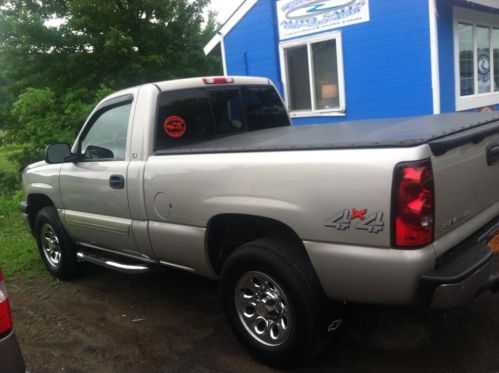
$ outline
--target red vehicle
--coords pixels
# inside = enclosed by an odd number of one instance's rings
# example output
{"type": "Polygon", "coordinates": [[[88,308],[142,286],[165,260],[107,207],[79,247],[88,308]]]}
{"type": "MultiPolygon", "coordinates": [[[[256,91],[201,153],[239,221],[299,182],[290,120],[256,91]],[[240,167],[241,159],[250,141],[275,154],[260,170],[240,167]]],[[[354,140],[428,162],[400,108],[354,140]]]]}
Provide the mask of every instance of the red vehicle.
{"type": "Polygon", "coordinates": [[[25,372],[25,367],[23,359],[16,337],[13,327],[12,317],[7,293],[2,273],[0,270],[0,372],[25,372]]]}

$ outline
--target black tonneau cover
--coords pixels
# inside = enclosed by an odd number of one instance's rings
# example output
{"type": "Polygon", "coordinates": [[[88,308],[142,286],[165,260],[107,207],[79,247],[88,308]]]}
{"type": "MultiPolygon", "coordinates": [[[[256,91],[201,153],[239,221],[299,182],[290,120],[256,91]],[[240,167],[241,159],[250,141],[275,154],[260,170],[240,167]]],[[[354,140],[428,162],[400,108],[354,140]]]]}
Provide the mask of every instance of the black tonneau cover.
{"type": "Polygon", "coordinates": [[[337,149],[392,147],[410,147],[428,143],[435,155],[440,155],[453,148],[469,142],[478,142],[490,135],[499,132],[499,112],[462,112],[436,115],[406,118],[345,122],[315,125],[280,127],[243,133],[162,151],[155,154],[188,154],[234,152],[337,149]]]}

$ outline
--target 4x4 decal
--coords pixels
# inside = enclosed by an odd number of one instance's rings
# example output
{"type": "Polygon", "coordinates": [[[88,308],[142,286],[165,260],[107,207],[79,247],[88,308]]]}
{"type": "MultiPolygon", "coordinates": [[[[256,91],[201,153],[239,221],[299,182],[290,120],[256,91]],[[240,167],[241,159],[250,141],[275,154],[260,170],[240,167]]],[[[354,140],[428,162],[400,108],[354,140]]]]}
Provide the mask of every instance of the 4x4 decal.
{"type": "Polygon", "coordinates": [[[325,226],[335,228],[340,231],[345,231],[350,229],[353,224],[354,229],[367,231],[367,232],[376,234],[384,230],[385,225],[383,219],[385,214],[381,211],[368,215],[368,209],[363,209],[359,210],[354,208],[350,210],[346,209],[330,218],[325,224],[325,226]]]}

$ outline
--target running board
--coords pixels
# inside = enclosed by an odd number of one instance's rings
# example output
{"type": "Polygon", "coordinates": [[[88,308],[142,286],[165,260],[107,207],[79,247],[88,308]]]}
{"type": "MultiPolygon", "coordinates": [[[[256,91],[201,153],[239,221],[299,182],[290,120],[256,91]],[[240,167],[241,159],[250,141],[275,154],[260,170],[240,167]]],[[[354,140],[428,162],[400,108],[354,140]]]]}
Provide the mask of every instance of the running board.
{"type": "Polygon", "coordinates": [[[77,257],[80,262],[85,262],[93,264],[114,270],[120,272],[128,274],[135,274],[148,273],[152,271],[152,268],[145,264],[131,263],[132,262],[127,263],[119,262],[117,260],[86,252],[78,251],[77,253],[77,257]]]}

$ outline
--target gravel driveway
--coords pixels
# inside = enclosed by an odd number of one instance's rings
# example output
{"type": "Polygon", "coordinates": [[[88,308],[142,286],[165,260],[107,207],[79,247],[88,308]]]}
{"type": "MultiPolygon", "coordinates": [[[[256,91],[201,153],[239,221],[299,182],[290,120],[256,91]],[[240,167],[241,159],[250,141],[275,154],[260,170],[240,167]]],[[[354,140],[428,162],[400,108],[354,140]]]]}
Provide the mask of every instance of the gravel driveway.
{"type": "MultiPolygon", "coordinates": [[[[9,284],[10,294],[17,333],[30,372],[161,372],[212,371],[216,372],[271,371],[245,353],[229,330],[218,301],[217,283],[185,273],[168,271],[130,277],[91,266],[79,280],[58,284],[44,275],[32,280],[16,280],[9,284]]],[[[306,371],[362,372],[371,371],[396,372],[499,372],[499,296],[488,293],[463,308],[443,311],[432,311],[391,307],[353,306],[347,321],[325,352],[305,367],[306,371]]]]}

